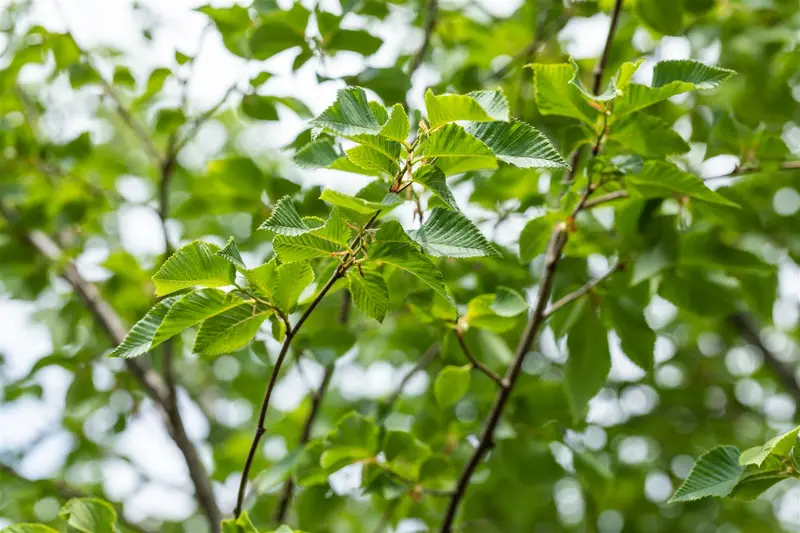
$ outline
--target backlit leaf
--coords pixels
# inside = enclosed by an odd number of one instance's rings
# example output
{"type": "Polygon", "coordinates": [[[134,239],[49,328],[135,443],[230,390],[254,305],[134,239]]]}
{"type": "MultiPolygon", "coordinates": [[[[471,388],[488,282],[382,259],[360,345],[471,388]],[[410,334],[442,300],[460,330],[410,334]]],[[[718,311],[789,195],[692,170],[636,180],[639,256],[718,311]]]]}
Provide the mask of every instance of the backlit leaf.
{"type": "Polygon", "coordinates": [[[470,220],[460,212],[435,207],[428,218],[419,229],[410,234],[415,241],[420,244],[425,253],[433,256],[456,257],[472,257],[500,255],[470,220]]]}
{"type": "Polygon", "coordinates": [[[703,454],[695,463],[687,478],[670,499],[668,503],[688,502],[710,496],[723,497],[731,493],[738,482],[745,469],[738,463],[739,451],[735,446],[718,446],[703,454]]]}
{"type": "Polygon", "coordinates": [[[165,262],[153,277],[157,296],[163,296],[184,289],[198,286],[212,288],[234,284],[235,276],[235,268],[229,261],[218,255],[219,247],[213,244],[199,241],[195,241],[180,248],[165,262]]]}

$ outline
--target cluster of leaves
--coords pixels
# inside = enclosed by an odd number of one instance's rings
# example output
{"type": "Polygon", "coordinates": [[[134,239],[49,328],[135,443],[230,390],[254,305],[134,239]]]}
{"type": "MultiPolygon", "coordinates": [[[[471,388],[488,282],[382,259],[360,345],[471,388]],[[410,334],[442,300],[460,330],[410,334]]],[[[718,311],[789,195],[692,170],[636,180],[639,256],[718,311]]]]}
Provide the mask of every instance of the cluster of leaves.
{"type": "MultiPolygon", "coordinates": [[[[59,517],[65,529],[60,530],[72,533],[114,533],[117,529],[117,522],[118,518],[116,510],[108,503],[102,500],[93,498],[76,498],[68,501],[63,505],[59,513],[59,517]]],[[[2,529],[2,533],[57,533],[58,530],[42,524],[31,524],[21,523],[2,529]]]]}

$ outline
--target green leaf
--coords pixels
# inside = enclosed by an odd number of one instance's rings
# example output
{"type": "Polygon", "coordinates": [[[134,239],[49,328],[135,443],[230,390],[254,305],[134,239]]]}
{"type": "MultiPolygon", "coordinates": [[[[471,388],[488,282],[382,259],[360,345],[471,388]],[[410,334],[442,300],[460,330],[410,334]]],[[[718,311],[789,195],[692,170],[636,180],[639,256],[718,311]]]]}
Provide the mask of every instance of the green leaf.
{"type": "Polygon", "coordinates": [[[576,421],[582,421],[588,412],[589,402],[604,386],[611,367],[611,359],[608,344],[607,333],[591,306],[586,306],[578,320],[570,330],[567,342],[569,357],[564,367],[564,380],[567,391],[571,410],[576,421]]]}
{"type": "Polygon", "coordinates": [[[623,297],[619,299],[608,297],[603,300],[604,309],[608,314],[612,325],[620,339],[622,350],[629,359],[646,372],[652,371],[654,364],[654,356],[656,335],[650,328],[644,318],[643,309],[635,304],[631,299],[623,297]]]}
{"type": "Polygon", "coordinates": [[[222,533],[259,533],[257,529],[253,524],[249,517],[247,512],[243,511],[241,515],[236,519],[227,519],[222,521],[222,533]]]}
{"type": "Polygon", "coordinates": [[[376,53],[383,43],[383,40],[372,35],[367,30],[354,30],[338,28],[329,38],[324,38],[323,46],[326,51],[334,53],[340,51],[349,51],[356,52],[364,56],[368,56],[376,53]]]}
{"type": "Polygon", "coordinates": [[[337,424],[336,429],[328,438],[330,447],[320,457],[320,464],[327,469],[338,465],[342,466],[354,460],[369,458],[377,454],[379,443],[379,428],[371,421],[359,413],[351,412],[342,417],[337,424]]]}
{"type": "Polygon", "coordinates": [[[652,87],[657,88],[668,86],[676,82],[690,83],[696,90],[714,89],[736,73],[733,70],[712,66],[694,60],[668,60],[658,62],[654,67],[652,87]]]}
{"type": "Polygon", "coordinates": [[[444,172],[436,166],[428,164],[418,167],[413,173],[413,180],[427,188],[436,196],[448,207],[453,210],[459,210],[454,197],[447,184],[444,172]]]}
{"type": "Polygon", "coordinates": [[[362,198],[351,196],[331,189],[327,189],[320,195],[320,199],[339,207],[344,210],[364,217],[368,217],[375,214],[376,211],[387,212],[391,210],[399,204],[394,197],[387,198],[387,203],[370,201],[362,198]]]}
{"type": "Polygon", "coordinates": [[[431,130],[443,124],[458,121],[469,121],[484,122],[509,119],[508,105],[504,95],[499,91],[494,92],[482,91],[468,95],[450,94],[435,95],[429,88],[425,95],[425,105],[431,130]]]}
{"type": "Polygon", "coordinates": [[[295,208],[289,196],[283,196],[276,204],[269,218],[259,226],[259,229],[268,230],[279,235],[292,236],[302,235],[309,232],[314,228],[306,224],[295,208]]]}
{"type": "Polygon", "coordinates": [[[637,0],[635,5],[637,15],[650,27],[660,33],[667,35],[680,35],[683,29],[683,21],[682,6],[681,2],[676,2],[657,0],[637,0]]]}
{"type": "Polygon", "coordinates": [[[438,405],[443,409],[447,408],[455,404],[468,392],[471,381],[471,365],[459,366],[448,365],[441,370],[437,376],[434,385],[434,392],[438,405]]]}
{"type": "Polygon", "coordinates": [[[421,465],[431,454],[430,447],[420,441],[409,432],[393,430],[385,433],[381,450],[384,455],[388,468],[402,477],[409,479],[418,479],[421,465]]]}
{"type": "Polygon", "coordinates": [[[461,258],[487,256],[500,256],[499,252],[493,247],[480,231],[466,216],[459,212],[441,208],[434,208],[429,217],[419,229],[410,233],[413,240],[420,244],[426,254],[439,257],[456,257],[461,258]]]}
{"type": "Polygon", "coordinates": [[[370,245],[368,254],[370,263],[390,265],[405,271],[415,276],[441,296],[455,308],[455,304],[447,291],[441,273],[432,262],[425,257],[415,246],[405,233],[399,223],[395,221],[390,221],[382,224],[376,233],[374,242],[370,245]]]}
{"type": "Polygon", "coordinates": [[[346,151],[347,158],[356,165],[367,170],[375,171],[393,176],[399,172],[399,167],[395,158],[390,157],[377,149],[370,146],[360,145],[346,151]]]}
{"type": "Polygon", "coordinates": [[[297,304],[299,297],[307,286],[314,281],[314,272],[310,265],[306,262],[291,262],[293,263],[284,264],[277,267],[277,276],[273,290],[273,299],[276,306],[289,314],[297,304]]]}
{"type": "Polygon", "coordinates": [[[242,270],[248,270],[242,258],[235,241],[235,238],[231,237],[228,241],[225,247],[218,251],[217,255],[224,258],[232,264],[233,264],[235,268],[242,270]]]}
{"type": "Polygon", "coordinates": [[[616,124],[612,130],[609,139],[617,142],[629,149],[634,153],[647,157],[658,158],[664,158],[668,155],[685,153],[689,151],[690,147],[688,143],[664,121],[658,117],[641,113],[628,117],[616,124]]]}
{"type": "Polygon", "coordinates": [[[157,345],[180,333],[186,329],[192,327],[209,318],[224,312],[245,302],[243,298],[234,293],[226,293],[218,289],[201,289],[179,297],[171,306],[158,327],[152,340],[151,349],[157,345]]]}
{"type": "Polygon", "coordinates": [[[340,158],[344,157],[344,153],[331,137],[326,135],[312,141],[304,146],[294,154],[293,160],[300,168],[328,168],[336,162],[340,158]]]}
{"type": "Polygon", "coordinates": [[[513,317],[528,311],[529,307],[525,299],[520,293],[513,289],[501,286],[497,288],[496,297],[490,308],[498,315],[502,317],[513,317]]]}
{"type": "Polygon", "coordinates": [[[463,319],[471,327],[490,330],[497,333],[503,333],[510,330],[515,326],[516,322],[508,317],[504,317],[497,314],[492,307],[496,300],[496,295],[492,294],[483,294],[476,297],[469,301],[466,314],[463,319]]]}
{"type": "Polygon", "coordinates": [[[473,170],[490,169],[496,168],[497,164],[494,154],[490,148],[484,143],[468,133],[460,126],[456,124],[447,124],[429,134],[418,151],[418,155],[431,159],[436,158],[436,165],[448,175],[456,174],[473,170]]]}
{"type": "Polygon", "coordinates": [[[156,295],[160,297],[180,290],[197,286],[212,288],[230,285],[235,282],[235,267],[224,258],[216,254],[221,249],[213,244],[199,241],[195,241],[180,248],[166,261],[152,278],[156,289],[156,295]]]}
{"type": "Polygon", "coordinates": [[[151,348],[155,346],[154,339],[157,331],[172,305],[181,298],[180,294],[163,299],[154,305],[131,329],[126,336],[122,343],[113,350],[108,357],[112,357],[135,358],[148,352],[151,348]]]}
{"type": "Polygon", "coordinates": [[[282,51],[297,47],[307,47],[305,35],[305,31],[308,24],[310,12],[299,3],[295,3],[290,10],[284,11],[279,9],[271,11],[259,17],[260,23],[251,34],[249,41],[249,48],[253,58],[263,61],[282,51]]]}
{"type": "Polygon", "coordinates": [[[640,173],[625,176],[626,182],[629,186],[629,191],[632,197],[648,198],[669,196],[675,192],[709,203],[727,206],[738,207],[738,205],[708,188],[701,178],[683,171],[672,163],[661,161],[646,161],[640,173]]]}
{"type": "Polygon", "coordinates": [[[409,119],[402,105],[396,103],[392,108],[388,121],[384,124],[379,134],[391,140],[399,142],[406,142],[410,133],[410,128],[409,119]]]}
{"type": "Polygon", "coordinates": [[[555,115],[575,118],[592,126],[600,115],[598,111],[589,106],[578,87],[570,82],[575,75],[574,67],[569,63],[555,64],[541,64],[537,63],[531,65],[534,72],[534,94],[538,110],[543,115],[555,115]]]}
{"type": "Polygon", "coordinates": [[[374,115],[369,105],[365,91],[357,86],[338,91],[336,102],[311,121],[311,124],[341,135],[348,136],[363,134],[377,134],[381,132],[381,127],[374,115]]]}
{"type": "Polygon", "coordinates": [[[213,356],[234,352],[248,345],[255,336],[261,325],[271,312],[270,308],[259,304],[247,303],[232,308],[211,317],[203,322],[198,330],[193,348],[193,352],[203,355],[213,356]]]}
{"type": "Polygon", "coordinates": [[[0,530],[0,533],[58,533],[57,530],[41,524],[25,523],[14,524],[0,530]]]}
{"type": "Polygon", "coordinates": [[[689,475],[671,498],[668,503],[673,503],[693,501],[709,496],[724,497],[732,492],[745,468],[738,464],[739,450],[734,446],[718,446],[703,454],[695,463],[689,475]]]}
{"type": "Polygon", "coordinates": [[[332,253],[346,249],[351,239],[352,232],[345,222],[338,209],[334,207],[329,218],[324,225],[313,230],[309,233],[294,237],[276,236],[272,243],[276,253],[284,263],[307,260],[309,259],[331,257],[332,253]]]}
{"type": "Polygon", "coordinates": [[[787,455],[798,441],[798,434],[800,431],[800,425],[786,432],[771,439],[761,446],[751,448],[742,452],[738,460],[740,465],[744,466],[751,465],[761,466],[770,455],[775,455],[781,457],[787,455]]]}
{"type": "Polygon", "coordinates": [[[272,293],[276,275],[277,264],[274,258],[272,260],[258,267],[241,272],[248,282],[251,289],[254,288],[259,293],[267,298],[272,298],[272,293]]]}
{"type": "Polygon", "coordinates": [[[520,259],[524,262],[530,262],[539,255],[545,252],[549,241],[552,235],[556,222],[554,217],[545,215],[531,220],[524,227],[520,234],[519,241],[519,251],[520,259]]]}
{"type": "Polygon", "coordinates": [[[68,501],[61,509],[59,515],[67,524],[67,526],[82,533],[115,533],[116,529],[117,514],[114,508],[109,504],[103,500],[92,498],[76,498],[68,501]]]}
{"type": "Polygon", "coordinates": [[[349,280],[351,296],[356,307],[369,316],[382,323],[388,308],[388,289],[384,278],[379,274],[371,270],[362,268],[363,272],[353,269],[347,272],[347,279],[349,280]]]}
{"type": "Polygon", "coordinates": [[[275,101],[270,96],[263,96],[255,94],[247,94],[242,98],[241,105],[242,112],[247,116],[254,119],[266,121],[276,121],[280,119],[275,105],[275,101]]]}
{"type": "Polygon", "coordinates": [[[765,491],[774,485],[782,481],[793,477],[782,472],[759,472],[748,474],[743,474],[736,486],[729,496],[735,500],[744,501],[751,501],[756,499],[765,491]]]}
{"type": "Polygon", "coordinates": [[[513,120],[509,122],[497,122],[473,123],[467,126],[467,132],[487,145],[498,159],[507,163],[524,168],[569,168],[568,164],[556,150],[547,138],[533,127],[521,121],[513,120]]]}

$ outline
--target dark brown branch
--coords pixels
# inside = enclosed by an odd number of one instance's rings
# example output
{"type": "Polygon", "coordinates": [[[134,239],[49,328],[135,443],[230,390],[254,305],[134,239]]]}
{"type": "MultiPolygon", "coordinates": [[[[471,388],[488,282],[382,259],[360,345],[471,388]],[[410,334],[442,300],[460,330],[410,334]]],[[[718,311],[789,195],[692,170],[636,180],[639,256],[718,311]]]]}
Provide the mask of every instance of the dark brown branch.
{"type": "Polygon", "coordinates": [[[456,329],[455,334],[461,348],[466,357],[469,361],[473,368],[475,368],[483,373],[498,385],[499,387],[504,388],[508,386],[508,385],[502,378],[474,356],[467,344],[464,338],[464,332],[460,329],[456,329]]]}
{"type": "MultiPolygon", "coordinates": [[[[4,464],[0,464],[0,472],[21,482],[41,486],[46,492],[51,493],[63,500],[69,500],[75,498],[81,498],[90,497],[90,495],[61,481],[55,480],[31,480],[23,476],[10,466],[4,464]]],[[[151,533],[149,530],[140,525],[127,520],[124,516],[120,504],[111,504],[116,508],[118,515],[118,522],[123,528],[137,533],[151,533]]]]}
{"type": "Polygon", "coordinates": [[[728,317],[727,321],[745,341],[756,347],[763,355],[765,363],[772,370],[787,392],[789,392],[796,401],[800,401],[800,385],[795,377],[793,369],[788,365],[779,360],[777,356],[767,347],[761,339],[758,329],[752,318],[744,313],[736,313],[728,317]]]}
{"type": "Polygon", "coordinates": [[[614,35],[616,31],[623,2],[623,0],[616,0],[612,13],[609,29],[602,54],[593,71],[593,92],[599,95],[603,76],[608,63],[609,58],[614,35]]]}
{"type": "Polygon", "coordinates": [[[423,31],[424,30],[423,41],[419,48],[410,61],[407,75],[410,80],[414,74],[421,65],[425,54],[430,46],[430,41],[437,23],[438,13],[438,0],[427,0],[427,8],[423,31]]]}
{"type": "Polygon", "coordinates": [[[560,309],[587,294],[599,285],[619,271],[623,268],[622,263],[619,263],[609,270],[606,274],[601,277],[587,283],[578,289],[566,295],[552,304],[545,312],[545,318],[549,318],[553,314],[560,309]]]}
{"type": "MultiPolygon", "coordinates": [[[[317,390],[313,391],[311,407],[303,428],[298,444],[298,448],[302,448],[310,439],[312,429],[321,408],[322,402],[333,374],[335,367],[335,362],[332,362],[325,367],[322,381],[317,390]]],[[[290,477],[284,484],[275,514],[275,523],[283,523],[291,501],[294,491],[294,480],[290,477]]],[[[349,292],[343,292],[338,320],[342,324],[348,323],[351,306],[351,300],[349,292]]]]}
{"type": "MultiPolygon", "coordinates": [[[[195,489],[195,495],[201,510],[208,520],[212,532],[219,533],[221,514],[215,500],[212,486],[198,452],[185,430],[176,402],[171,402],[169,388],[161,378],[143,359],[126,359],[125,364],[127,369],[141,385],[154,403],[162,417],[173,440],[185,458],[191,479],[195,489]]],[[[61,275],[70,285],[94,317],[96,322],[106,334],[113,344],[118,345],[124,340],[127,330],[120,317],[108,303],[103,299],[95,285],[83,279],[72,261],[64,262],[62,250],[49,236],[38,230],[27,232],[20,232],[20,237],[51,262],[55,264],[64,263],[61,275]]],[[[11,209],[0,203],[0,214],[13,224],[17,218],[11,209]]]]}

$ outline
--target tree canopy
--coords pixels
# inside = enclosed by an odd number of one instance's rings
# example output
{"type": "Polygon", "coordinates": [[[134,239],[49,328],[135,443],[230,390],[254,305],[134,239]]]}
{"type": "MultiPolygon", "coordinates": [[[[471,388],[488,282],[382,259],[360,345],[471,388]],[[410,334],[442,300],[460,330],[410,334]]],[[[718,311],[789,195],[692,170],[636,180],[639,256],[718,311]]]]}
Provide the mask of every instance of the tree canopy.
{"type": "Polygon", "coordinates": [[[797,408],[800,305],[800,19],[796,0],[518,0],[510,2],[421,0],[254,1],[185,7],[138,0],[109,9],[126,13],[125,35],[95,39],[88,5],[11,0],[0,16],[0,432],[0,529],[4,533],[167,533],[594,532],[598,533],[800,531],[800,450],[797,408]]]}

